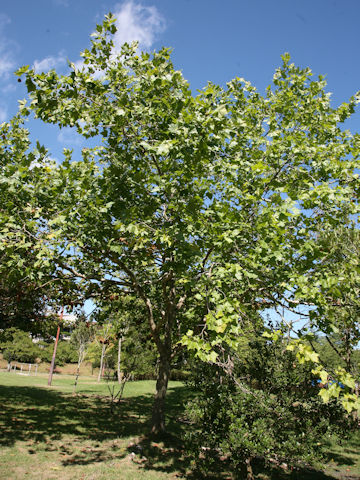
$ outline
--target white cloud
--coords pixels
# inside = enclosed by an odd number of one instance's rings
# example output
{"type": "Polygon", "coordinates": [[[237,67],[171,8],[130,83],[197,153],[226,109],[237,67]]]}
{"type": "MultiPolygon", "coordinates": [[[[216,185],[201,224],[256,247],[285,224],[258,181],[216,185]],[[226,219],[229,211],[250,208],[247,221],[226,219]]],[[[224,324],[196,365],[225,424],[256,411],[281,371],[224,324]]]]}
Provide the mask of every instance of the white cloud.
{"type": "Polygon", "coordinates": [[[79,146],[83,144],[83,139],[76,131],[76,130],[70,127],[64,127],[60,132],[57,137],[57,140],[61,143],[71,146],[79,146]]]}
{"type": "Polygon", "coordinates": [[[61,66],[66,64],[66,57],[64,53],[65,52],[61,52],[56,56],[49,56],[41,60],[35,60],[34,63],[34,68],[36,72],[42,72],[47,71],[51,69],[60,67],[61,66]]]}
{"type": "Polygon", "coordinates": [[[14,54],[11,47],[10,43],[7,39],[3,32],[4,28],[11,22],[10,18],[4,14],[0,14],[0,78],[3,79],[8,77],[11,72],[15,69],[15,65],[14,54]]]}
{"type": "Polygon", "coordinates": [[[2,52],[0,52],[0,77],[5,77],[9,75],[15,67],[15,62],[10,58],[9,54],[2,52]]]}
{"type": "Polygon", "coordinates": [[[147,49],[151,47],[155,40],[158,33],[160,33],[165,29],[166,23],[164,18],[159,12],[155,6],[144,6],[131,0],[115,6],[114,13],[116,20],[117,33],[114,36],[114,43],[115,51],[119,51],[122,45],[126,42],[138,41],[141,48],[147,49]]]}
{"type": "MultiPolygon", "coordinates": [[[[123,3],[115,5],[113,13],[116,19],[116,25],[117,31],[113,38],[114,45],[113,54],[115,55],[120,52],[122,46],[125,42],[129,43],[133,41],[139,41],[139,48],[147,49],[151,47],[155,40],[157,35],[165,30],[166,24],[165,19],[159,12],[155,6],[145,6],[132,0],[128,0],[123,3]]],[[[84,63],[83,59],[73,62],[77,70],[88,69],[84,63]]],[[[92,76],[96,79],[101,78],[104,72],[98,71],[92,76]]]]}

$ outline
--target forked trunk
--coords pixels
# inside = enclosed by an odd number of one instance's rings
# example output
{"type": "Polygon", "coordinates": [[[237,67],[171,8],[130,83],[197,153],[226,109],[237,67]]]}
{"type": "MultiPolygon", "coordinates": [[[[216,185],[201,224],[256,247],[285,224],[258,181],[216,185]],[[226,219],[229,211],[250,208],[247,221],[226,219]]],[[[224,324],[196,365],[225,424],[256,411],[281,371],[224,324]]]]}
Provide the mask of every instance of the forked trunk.
{"type": "Polygon", "coordinates": [[[156,386],[156,391],[153,408],[152,417],[152,433],[157,434],[165,431],[165,401],[168,384],[170,373],[170,355],[160,355],[160,358],[158,374],[156,386]]]}

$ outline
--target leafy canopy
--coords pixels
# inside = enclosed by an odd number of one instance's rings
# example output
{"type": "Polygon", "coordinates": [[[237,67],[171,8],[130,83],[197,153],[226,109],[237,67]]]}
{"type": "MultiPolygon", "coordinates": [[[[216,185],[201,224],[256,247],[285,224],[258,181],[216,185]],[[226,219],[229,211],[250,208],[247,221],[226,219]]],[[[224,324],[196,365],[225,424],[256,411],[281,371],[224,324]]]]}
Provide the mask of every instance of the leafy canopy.
{"type": "Polygon", "coordinates": [[[58,75],[54,70],[38,74],[27,67],[18,70],[19,75],[25,74],[31,104],[21,103],[21,112],[25,116],[32,112],[43,121],[65,127],[72,127],[89,142],[89,147],[82,149],[82,159],[74,159],[67,149],[61,165],[53,165],[47,174],[38,200],[52,252],[62,252],[57,257],[58,274],[77,279],[79,288],[87,288],[87,296],[136,293],[146,306],[150,330],[160,356],[168,363],[174,345],[180,340],[202,359],[217,361],[216,345],[224,342],[234,346],[242,332],[242,322],[258,316],[259,311],[279,305],[292,310],[299,304],[311,304],[315,324],[321,318],[321,328],[329,328],[321,313],[328,302],[327,291],[335,281],[336,272],[323,261],[329,249],[318,241],[319,232],[340,225],[356,226],[359,193],[359,136],[341,128],[354,111],[360,95],[334,109],[331,105],[324,78],[314,80],[310,69],[295,67],[287,53],[264,95],[244,79],[236,78],[223,88],[210,83],[194,96],[181,73],[174,68],[167,48],[151,54],[138,52],[136,44],[124,44],[119,55],[113,49],[114,18],[109,14],[93,35],[91,47],[82,53],[84,64],[79,68],[72,63],[68,75],[58,75]],[[322,266],[321,276],[312,274],[320,262],[322,266]]]}

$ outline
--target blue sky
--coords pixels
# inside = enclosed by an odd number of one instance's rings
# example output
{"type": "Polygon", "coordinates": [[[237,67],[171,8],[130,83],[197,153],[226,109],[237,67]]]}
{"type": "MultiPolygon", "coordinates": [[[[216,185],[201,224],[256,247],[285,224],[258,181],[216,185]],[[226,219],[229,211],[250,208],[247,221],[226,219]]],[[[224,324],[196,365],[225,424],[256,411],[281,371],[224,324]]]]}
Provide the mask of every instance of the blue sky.
{"type": "MultiPolygon", "coordinates": [[[[127,40],[139,39],[143,49],[151,50],[166,46],[174,48],[173,59],[176,67],[182,70],[194,91],[204,86],[207,81],[223,84],[236,76],[244,77],[262,90],[269,84],[275,69],[281,63],[280,54],[289,51],[294,62],[301,66],[309,66],[316,74],[326,74],[329,91],[333,92],[334,105],[343,101],[360,89],[360,29],[358,25],[360,9],[360,0],[137,0],[120,2],[104,0],[13,0],[0,3],[0,121],[6,120],[17,109],[17,99],[25,97],[23,85],[17,83],[11,72],[23,64],[35,65],[39,70],[53,67],[59,70],[66,70],[66,59],[78,60],[80,51],[89,45],[89,36],[107,12],[112,11],[118,18],[118,33],[116,39],[118,45],[127,40]]],[[[351,122],[358,127],[360,122],[351,122]]]]}

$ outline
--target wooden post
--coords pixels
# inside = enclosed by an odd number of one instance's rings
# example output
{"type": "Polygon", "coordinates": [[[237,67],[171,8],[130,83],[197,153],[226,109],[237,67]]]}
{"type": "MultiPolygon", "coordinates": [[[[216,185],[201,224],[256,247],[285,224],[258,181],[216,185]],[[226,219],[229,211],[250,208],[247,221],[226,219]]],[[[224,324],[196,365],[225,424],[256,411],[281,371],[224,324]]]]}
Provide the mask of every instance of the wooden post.
{"type": "Polygon", "coordinates": [[[60,321],[58,325],[57,333],[54,348],[53,355],[51,363],[48,381],[48,386],[51,386],[54,368],[55,364],[55,360],[57,347],[60,331],[60,325],[62,322],[63,317],[64,307],[62,307],[60,315],[60,321]]]}

